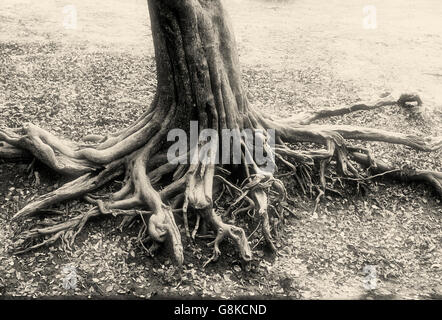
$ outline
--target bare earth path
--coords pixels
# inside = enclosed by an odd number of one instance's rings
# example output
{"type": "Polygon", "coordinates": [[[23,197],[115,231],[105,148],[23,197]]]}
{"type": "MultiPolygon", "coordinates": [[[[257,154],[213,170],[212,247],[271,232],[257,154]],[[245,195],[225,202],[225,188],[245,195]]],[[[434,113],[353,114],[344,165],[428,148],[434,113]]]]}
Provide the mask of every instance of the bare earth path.
{"type": "MultiPolygon", "coordinates": [[[[258,295],[300,298],[440,298],[442,294],[442,210],[440,199],[428,188],[416,185],[395,185],[383,180],[370,184],[370,191],[362,195],[339,195],[331,193],[320,205],[317,216],[312,216],[313,200],[292,189],[290,195],[299,201],[294,209],[300,219],[288,217],[281,243],[280,256],[255,264],[250,271],[243,270],[236,253],[223,255],[219,262],[203,268],[204,258],[187,257],[180,281],[166,253],[152,259],[141,253],[143,249],[131,240],[131,231],[120,233],[112,221],[100,220],[90,224],[69,254],[60,250],[57,245],[17,257],[8,255],[7,249],[13,230],[9,222],[10,217],[38,192],[54,188],[53,177],[45,175],[44,167],[36,167],[37,176],[26,177],[26,164],[17,167],[0,161],[0,295],[52,296],[57,295],[134,295],[147,298],[153,295],[197,295],[223,297],[258,295]],[[368,291],[365,285],[367,268],[376,272],[376,288],[368,291]],[[75,289],[63,289],[63,281],[73,269],[78,283],[75,289]]],[[[275,1],[227,0],[226,4],[235,28],[244,78],[250,100],[266,111],[287,114],[316,107],[336,107],[375,97],[380,93],[417,91],[424,100],[424,110],[418,115],[409,114],[395,107],[390,107],[363,115],[356,113],[341,119],[339,123],[356,124],[439,136],[442,131],[442,61],[439,56],[442,49],[442,7],[437,0],[412,1],[408,0],[370,1],[377,8],[377,29],[367,30],[362,27],[364,1],[321,0],[275,1]]],[[[153,52],[146,2],[142,0],[121,1],[53,0],[2,0],[0,6],[0,125],[16,126],[25,121],[31,121],[62,136],[78,139],[89,133],[110,132],[134,120],[151,100],[155,87],[153,52]],[[63,7],[68,4],[76,5],[79,25],[74,31],[63,28],[63,7]]],[[[397,156],[406,156],[423,168],[441,169],[441,152],[430,157],[413,152],[403,147],[395,147],[397,156]]],[[[62,205],[59,210],[86,210],[88,206],[79,202],[71,207],[62,205]]],[[[258,245],[255,255],[266,256],[264,250],[258,245]]],[[[373,144],[371,148],[381,154],[384,147],[373,144]]],[[[193,255],[204,257],[203,251],[197,246],[193,255]]]]}

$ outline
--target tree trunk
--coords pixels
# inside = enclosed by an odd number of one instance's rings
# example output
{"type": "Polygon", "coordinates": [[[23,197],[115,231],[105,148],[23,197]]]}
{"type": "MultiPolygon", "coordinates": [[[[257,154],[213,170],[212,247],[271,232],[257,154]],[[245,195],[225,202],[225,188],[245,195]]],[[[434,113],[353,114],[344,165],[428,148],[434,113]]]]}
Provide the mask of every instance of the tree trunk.
{"type": "Polygon", "coordinates": [[[148,0],[153,33],[157,68],[158,92],[159,101],[167,105],[177,104],[175,125],[180,128],[186,128],[191,120],[198,120],[201,128],[233,128],[242,127],[243,116],[247,111],[247,102],[242,87],[235,41],[229,21],[220,1],[160,1],[148,0]]]}
{"type": "MultiPolygon", "coordinates": [[[[220,0],[148,0],[157,68],[157,92],[149,109],[133,124],[120,132],[105,136],[88,136],[83,140],[94,143],[82,144],[62,141],[46,131],[28,123],[20,129],[0,129],[0,157],[8,159],[35,157],[59,173],[76,177],[76,179],[28,204],[13,216],[13,220],[19,220],[44,211],[49,207],[63,201],[79,197],[97,206],[93,209],[63,222],[27,230],[17,236],[17,252],[25,252],[62,239],[65,246],[71,244],[91,216],[124,216],[122,227],[138,216],[143,221],[138,239],[142,244],[149,240],[152,244],[148,252],[158,249],[158,244],[169,239],[177,262],[181,264],[184,258],[180,232],[174,220],[181,213],[186,236],[194,240],[201,226],[207,221],[215,232],[213,255],[208,261],[216,261],[220,254],[219,244],[226,237],[232,239],[238,248],[242,258],[247,261],[252,260],[252,251],[244,229],[222,221],[227,218],[233,221],[245,213],[256,219],[264,239],[272,250],[276,251],[273,235],[279,224],[284,210],[291,210],[286,202],[286,191],[282,182],[258,163],[255,147],[241,137],[240,153],[242,162],[237,165],[226,165],[205,160],[219,154],[222,148],[230,147],[220,143],[198,142],[200,147],[210,145],[205,158],[198,158],[196,162],[181,163],[168,161],[167,152],[169,148],[167,137],[170,130],[177,128],[184,130],[189,136],[192,121],[197,121],[199,130],[212,129],[222,135],[222,129],[251,129],[262,143],[268,156],[275,154],[279,164],[287,169],[302,191],[318,189],[315,210],[327,188],[326,170],[335,164],[340,175],[356,181],[366,179],[357,165],[372,168],[377,174],[423,181],[433,186],[442,195],[442,174],[437,172],[401,170],[375,160],[368,149],[348,143],[348,140],[364,140],[401,144],[427,153],[442,148],[442,138],[429,139],[375,129],[348,126],[312,125],[314,121],[358,111],[375,109],[388,105],[406,106],[410,102],[423,103],[418,96],[406,94],[397,99],[385,97],[372,104],[360,104],[334,110],[321,110],[287,119],[274,119],[249,106],[241,81],[237,51],[232,29],[220,0]],[[121,189],[105,198],[95,196],[90,193],[123,174],[124,183],[121,189]],[[325,149],[306,151],[294,150],[292,143],[312,142],[324,145],[325,149]],[[262,129],[276,129],[276,147],[270,149],[270,138],[262,129]],[[315,183],[311,171],[318,167],[319,183],[315,183]],[[189,231],[189,220],[195,221],[193,232],[189,231]],[[218,204],[223,201],[231,204],[227,208],[218,204]]],[[[185,156],[191,158],[195,145],[190,145],[185,156]]]]}

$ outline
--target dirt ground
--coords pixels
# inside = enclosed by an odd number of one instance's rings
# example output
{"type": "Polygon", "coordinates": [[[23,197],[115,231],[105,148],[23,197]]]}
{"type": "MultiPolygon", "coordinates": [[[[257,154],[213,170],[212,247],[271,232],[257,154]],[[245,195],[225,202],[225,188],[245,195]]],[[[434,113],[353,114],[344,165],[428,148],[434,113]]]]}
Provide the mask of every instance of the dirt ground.
{"type": "MultiPolygon", "coordinates": [[[[0,296],[117,296],[130,297],[175,296],[232,297],[253,296],[288,297],[298,299],[421,299],[442,298],[441,199],[427,186],[412,184],[408,185],[385,180],[369,181],[367,191],[358,194],[353,186],[342,189],[342,196],[332,193],[322,200],[316,216],[312,214],[314,200],[293,186],[293,182],[286,179],[290,195],[298,201],[294,209],[298,217],[287,217],[278,245],[280,255],[271,258],[260,244],[254,248],[256,259],[249,270],[242,265],[231,245],[226,242],[221,247],[223,254],[219,262],[202,267],[210,253],[205,240],[198,240],[195,246],[185,243],[185,265],[179,274],[166,252],[149,258],[133,240],[137,232],[131,229],[121,232],[116,229],[120,221],[98,219],[89,223],[68,254],[55,245],[20,256],[9,255],[10,240],[17,226],[10,223],[11,216],[28,201],[37,195],[51,190],[64,182],[40,165],[36,167],[37,176],[27,173],[29,163],[11,164],[0,161],[0,296]],[[70,289],[63,286],[70,273],[77,281],[70,289]]],[[[367,113],[357,113],[327,122],[364,125],[420,135],[442,135],[442,60],[440,54],[442,47],[442,7],[438,0],[373,0],[377,15],[377,29],[363,29],[365,1],[321,0],[278,1],[226,0],[236,34],[244,82],[251,103],[266,111],[283,115],[316,108],[345,106],[360,100],[373,100],[383,93],[418,92],[425,103],[418,116],[393,106],[367,113]]],[[[32,122],[63,137],[76,140],[87,134],[111,132],[132,122],[151,101],[155,91],[155,69],[149,19],[145,0],[116,1],[2,0],[0,6],[0,126],[16,127],[25,122],[32,122]],[[77,29],[65,30],[63,7],[68,4],[75,5],[78,17],[77,29]]],[[[374,143],[368,145],[380,159],[441,171],[441,152],[423,154],[401,147],[374,143]]],[[[87,205],[77,201],[59,205],[59,210],[87,210],[87,205]]]]}

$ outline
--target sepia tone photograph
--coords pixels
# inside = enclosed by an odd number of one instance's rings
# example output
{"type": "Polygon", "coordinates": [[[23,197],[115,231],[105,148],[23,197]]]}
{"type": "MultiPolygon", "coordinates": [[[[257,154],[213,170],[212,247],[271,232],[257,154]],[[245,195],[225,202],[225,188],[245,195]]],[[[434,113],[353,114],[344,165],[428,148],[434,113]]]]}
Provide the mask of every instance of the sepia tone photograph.
{"type": "Polygon", "coordinates": [[[266,315],[265,304],[247,304],[247,300],[442,300],[442,6],[439,0],[94,0],[0,0],[0,299],[190,299],[243,300],[241,305],[219,305],[215,311],[179,303],[169,312],[175,315],[266,315]]]}

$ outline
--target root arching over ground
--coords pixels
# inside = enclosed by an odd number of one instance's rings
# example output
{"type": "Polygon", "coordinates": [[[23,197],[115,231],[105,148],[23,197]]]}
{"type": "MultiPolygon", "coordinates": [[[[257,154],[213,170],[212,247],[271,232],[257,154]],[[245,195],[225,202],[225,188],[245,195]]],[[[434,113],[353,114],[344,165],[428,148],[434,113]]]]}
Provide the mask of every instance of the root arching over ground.
{"type": "MultiPolygon", "coordinates": [[[[142,220],[138,238],[142,244],[150,242],[149,252],[155,251],[162,242],[169,241],[178,265],[184,260],[182,236],[194,239],[209,226],[214,231],[213,254],[207,262],[216,261],[221,254],[220,243],[225,238],[231,239],[238,249],[242,260],[251,261],[252,252],[246,231],[234,223],[243,216],[247,215],[257,220],[258,229],[270,249],[276,252],[275,233],[284,211],[291,211],[284,186],[275,173],[264,168],[256,158],[256,150],[243,137],[240,145],[241,159],[251,159],[240,164],[219,164],[210,160],[220,156],[223,150],[220,143],[200,142],[198,148],[208,151],[196,160],[184,163],[168,161],[167,152],[170,145],[167,138],[169,131],[178,127],[188,133],[190,121],[197,121],[199,130],[212,129],[221,134],[222,129],[250,129],[264,144],[266,152],[275,163],[296,181],[301,190],[317,188],[316,206],[327,191],[327,170],[331,168],[340,176],[358,181],[382,175],[408,181],[415,180],[430,184],[442,196],[442,173],[408,168],[398,168],[377,159],[368,149],[358,145],[358,141],[374,141],[404,145],[422,152],[431,152],[442,148],[442,138],[424,138],[376,129],[339,125],[317,125],[316,120],[393,105],[405,108],[414,105],[420,106],[422,102],[418,96],[407,93],[395,98],[386,96],[373,103],[360,104],[333,110],[322,110],[309,114],[298,114],[289,119],[276,119],[261,113],[249,105],[242,87],[234,37],[226,14],[219,1],[170,1],[149,0],[157,68],[157,93],[150,107],[137,121],[122,131],[106,136],[87,136],[82,143],[63,141],[46,131],[31,124],[25,124],[22,128],[0,129],[0,157],[11,160],[36,158],[58,173],[68,176],[73,179],[59,188],[32,201],[14,215],[13,220],[19,222],[40,216],[57,203],[80,197],[95,207],[61,223],[47,219],[18,234],[15,251],[21,253],[61,240],[67,249],[90,218],[97,216],[123,216],[122,227],[129,224],[135,217],[142,220]],[[93,192],[119,177],[124,177],[121,190],[106,196],[96,196],[93,192]],[[296,143],[314,143],[325,147],[308,151],[295,148],[296,143]],[[228,210],[218,210],[217,203],[228,195],[231,202],[228,210]],[[180,234],[176,221],[180,216],[184,226],[184,235],[180,234]],[[275,141],[271,144],[267,129],[275,130],[275,141]]],[[[187,149],[186,159],[190,160],[194,145],[187,149]]]]}

